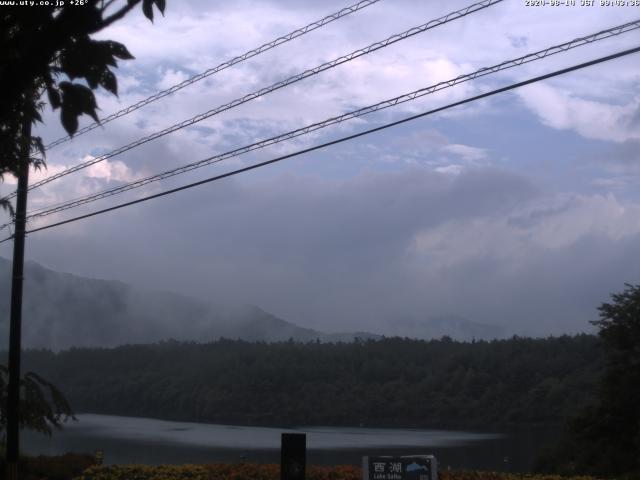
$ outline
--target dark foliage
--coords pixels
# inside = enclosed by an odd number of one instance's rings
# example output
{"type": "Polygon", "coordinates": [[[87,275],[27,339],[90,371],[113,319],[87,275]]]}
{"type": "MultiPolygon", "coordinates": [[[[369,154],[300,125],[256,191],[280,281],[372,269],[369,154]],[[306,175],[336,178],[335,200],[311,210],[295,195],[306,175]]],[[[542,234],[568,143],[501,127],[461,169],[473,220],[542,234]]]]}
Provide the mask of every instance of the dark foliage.
{"type": "MultiPolygon", "coordinates": [[[[0,11],[0,179],[7,173],[16,174],[22,161],[25,143],[31,151],[39,151],[42,158],[32,158],[31,162],[36,166],[44,164],[44,148],[40,137],[25,136],[24,126],[41,120],[40,111],[44,103],[41,98],[46,98],[53,109],[60,109],[62,125],[71,136],[77,131],[79,115],[86,114],[98,122],[97,106],[93,90],[101,87],[117,95],[117,80],[111,68],[117,66],[117,59],[129,59],[133,58],[125,46],[117,42],[93,40],[90,36],[123,17],[141,1],[144,14],[152,21],[154,4],[163,13],[165,6],[165,0],[128,0],[113,8],[114,3],[101,0],[87,0],[83,6],[73,5],[69,1],[63,6],[36,6],[32,8],[21,6],[3,6],[0,11]]],[[[9,202],[2,201],[0,206],[11,210],[9,202]]]]}
{"type": "Polygon", "coordinates": [[[541,459],[540,470],[555,470],[567,474],[588,473],[600,476],[615,476],[619,478],[640,478],[640,285],[626,285],[626,290],[619,294],[612,294],[612,303],[604,303],[599,307],[600,319],[592,323],[599,327],[599,336],[605,351],[605,368],[597,386],[597,398],[570,421],[567,435],[558,446],[541,459]]]}
{"type": "Polygon", "coordinates": [[[601,364],[599,341],[595,336],[581,336],[541,339],[515,338],[501,341],[462,343],[448,339],[425,341],[395,338],[346,344],[297,343],[289,342],[271,344],[224,340],[206,344],[168,342],[152,345],[125,346],[112,349],[73,349],[55,354],[48,351],[27,351],[23,359],[29,367],[44,373],[62,387],[77,411],[198,421],[262,425],[311,424],[426,427],[439,426],[502,426],[518,424],[560,424],[588,400],[601,364]]]}
{"type": "MultiPolygon", "coordinates": [[[[19,463],[20,478],[23,480],[69,480],[77,478],[88,468],[96,463],[94,456],[83,454],[73,454],[69,453],[64,455],[52,457],[44,456],[30,457],[32,456],[21,456],[19,463]]],[[[6,466],[4,458],[0,458],[0,480],[3,479],[6,471],[6,466]]]]}
{"type": "MultiPolygon", "coordinates": [[[[20,428],[26,428],[50,435],[53,428],[61,428],[62,423],[70,418],[74,418],[72,409],[62,393],[51,383],[33,372],[27,372],[21,380],[20,389],[20,428]]],[[[8,371],[5,366],[0,365],[0,433],[6,429],[7,417],[7,395],[8,371]]]]}

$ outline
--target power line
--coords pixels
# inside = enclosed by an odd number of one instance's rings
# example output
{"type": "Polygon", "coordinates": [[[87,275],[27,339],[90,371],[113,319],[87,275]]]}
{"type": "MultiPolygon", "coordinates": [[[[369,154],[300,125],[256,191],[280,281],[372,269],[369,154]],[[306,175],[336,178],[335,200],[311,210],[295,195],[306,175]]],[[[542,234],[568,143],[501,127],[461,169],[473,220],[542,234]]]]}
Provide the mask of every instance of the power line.
{"type": "MultiPolygon", "coordinates": [[[[29,230],[25,233],[33,233],[81,220],[164,196],[229,177],[297,156],[357,138],[433,114],[458,106],[544,80],[631,54],[640,52],[640,46],[559,70],[500,88],[472,97],[396,121],[351,135],[262,162],[179,187],[135,200],[51,224],[29,230]]],[[[3,239],[0,243],[10,240],[13,236],[3,239]]]]}
{"type": "MultiPolygon", "coordinates": [[[[380,1],[381,0],[364,0],[351,5],[312,23],[287,34],[231,59],[166,89],[158,92],[140,101],[101,119],[100,123],[95,122],[75,132],[74,137],[81,135],[167,96],[210,76],[292,40],[324,26],[347,15],[354,13],[380,1]]],[[[70,140],[71,136],[64,136],[46,145],[45,149],[47,150],[70,140]]]]}
{"type": "MultiPolygon", "coordinates": [[[[236,107],[247,102],[342,64],[428,30],[478,11],[500,2],[504,0],[484,0],[474,4],[398,34],[393,35],[384,40],[372,44],[311,69],[306,70],[298,74],[222,105],[148,136],[144,137],[111,152],[75,166],[35,183],[28,188],[32,189],[39,187],[56,179],[87,167],[104,160],[125,152],[131,149],[201,121],[222,112],[236,107]]],[[[6,197],[11,198],[13,194],[6,197]]]]}
{"type": "MultiPolygon", "coordinates": [[[[141,145],[192,125],[219,113],[228,110],[282,88],[362,56],[386,47],[400,41],[489,7],[504,0],[484,0],[474,4],[398,34],[393,35],[384,40],[380,41],[298,74],[222,105],[196,116],[145,137],[105,154],[67,169],[30,185],[29,190],[39,187],[57,179],[118,155],[141,145]]],[[[15,197],[15,192],[3,198],[8,199],[15,197]]]]}
{"type": "Polygon", "coordinates": [[[444,89],[449,88],[461,83],[534,61],[543,59],[549,56],[615,36],[640,28],[640,19],[604,30],[510,60],[488,67],[482,68],[472,73],[461,75],[453,79],[445,81],[365,107],[300,128],[295,130],[216,155],[154,175],[95,193],[64,202],[52,207],[46,207],[30,212],[28,219],[39,218],[63,211],[144,186],[150,183],[172,177],[198,168],[217,163],[262,148],[304,135],[317,130],[407,102],[444,89]]]}

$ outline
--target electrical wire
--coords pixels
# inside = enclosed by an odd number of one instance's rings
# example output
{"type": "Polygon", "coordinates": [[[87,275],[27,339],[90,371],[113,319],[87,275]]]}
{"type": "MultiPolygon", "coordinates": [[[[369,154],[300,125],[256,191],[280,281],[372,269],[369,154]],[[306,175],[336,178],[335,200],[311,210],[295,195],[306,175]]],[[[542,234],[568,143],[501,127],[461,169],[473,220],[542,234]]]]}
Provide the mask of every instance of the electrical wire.
{"type": "MultiPolygon", "coordinates": [[[[341,143],[408,122],[461,105],[469,103],[501,93],[544,80],[591,66],[632,54],[640,52],[639,46],[559,70],[500,88],[415,115],[354,134],[278,157],[273,159],[245,167],[169,190],[128,202],[40,227],[28,230],[27,234],[33,233],[63,225],[102,214],[137,204],[226,178],[284,160],[341,143]]],[[[0,241],[2,243],[14,238],[10,236],[0,241]]]]}
{"type": "Polygon", "coordinates": [[[448,80],[365,107],[334,117],[276,136],[219,154],[122,185],[64,202],[54,206],[46,207],[29,212],[27,219],[39,218],[73,208],[137,188],[199,168],[217,163],[249,152],[285,141],[324,128],[413,100],[456,85],[468,81],[527,63],[543,59],[549,56],[625,33],[640,28],[640,19],[585,36],[488,67],[482,68],[471,73],[461,75],[453,79],[448,80]]]}
{"type": "Polygon", "coordinates": [[[351,5],[312,23],[271,41],[222,63],[217,66],[195,75],[190,78],[152,95],[140,101],[110,115],[100,120],[82,128],[75,133],[73,137],[67,135],[56,140],[45,146],[45,151],[90,131],[158,100],[174,93],[201,80],[258,55],[324,26],[334,21],[363,9],[382,0],[364,0],[351,5]]]}
{"type": "MultiPolygon", "coordinates": [[[[444,16],[390,37],[311,69],[306,70],[298,74],[222,105],[201,114],[137,140],[129,144],[88,161],[79,164],[39,181],[29,186],[29,190],[39,187],[57,179],[128,151],[141,145],[202,121],[224,111],[231,109],[272,92],[362,56],[386,47],[403,40],[484,9],[501,2],[505,0],[483,0],[467,7],[450,13],[444,16]]],[[[17,194],[14,192],[7,196],[3,200],[11,199],[17,194]]]]}

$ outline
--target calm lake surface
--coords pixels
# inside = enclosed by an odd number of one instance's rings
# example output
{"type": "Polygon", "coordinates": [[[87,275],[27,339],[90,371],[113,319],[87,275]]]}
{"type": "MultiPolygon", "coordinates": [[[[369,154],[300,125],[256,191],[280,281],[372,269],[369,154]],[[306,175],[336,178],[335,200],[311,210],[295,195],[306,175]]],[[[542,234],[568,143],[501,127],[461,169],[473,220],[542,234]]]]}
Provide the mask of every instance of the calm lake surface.
{"type": "Polygon", "coordinates": [[[307,433],[307,464],[331,465],[340,464],[360,465],[364,455],[392,455],[435,454],[442,468],[492,470],[529,472],[540,449],[557,436],[557,430],[539,430],[502,433],[489,433],[443,430],[421,430],[332,427],[306,427],[287,429],[220,425],[167,421],[142,418],[87,414],[79,414],[77,422],[68,422],[63,431],[54,433],[51,438],[30,432],[22,433],[22,451],[32,454],[57,455],[71,451],[92,453],[97,449],[103,450],[106,464],[143,463],[147,464],[236,462],[279,463],[280,434],[284,432],[307,433]]]}

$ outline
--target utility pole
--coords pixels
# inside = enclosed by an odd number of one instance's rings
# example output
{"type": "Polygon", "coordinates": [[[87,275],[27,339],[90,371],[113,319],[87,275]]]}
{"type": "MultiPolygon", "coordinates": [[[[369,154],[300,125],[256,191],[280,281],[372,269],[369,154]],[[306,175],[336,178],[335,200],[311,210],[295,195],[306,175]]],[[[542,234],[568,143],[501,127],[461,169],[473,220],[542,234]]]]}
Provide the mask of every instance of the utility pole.
{"type": "Polygon", "coordinates": [[[8,368],[9,372],[7,406],[7,441],[6,448],[7,476],[8,480],[18,480],[19,436],[20,371],[23,282],[25,239],[27,199],[30,153],[31,120],[24,109],[23,114],[21,160],[18,166],[18,178],[15,220],[14,247],[13,254],[10,318],[9,353],[9,361],[8,368]]]}

